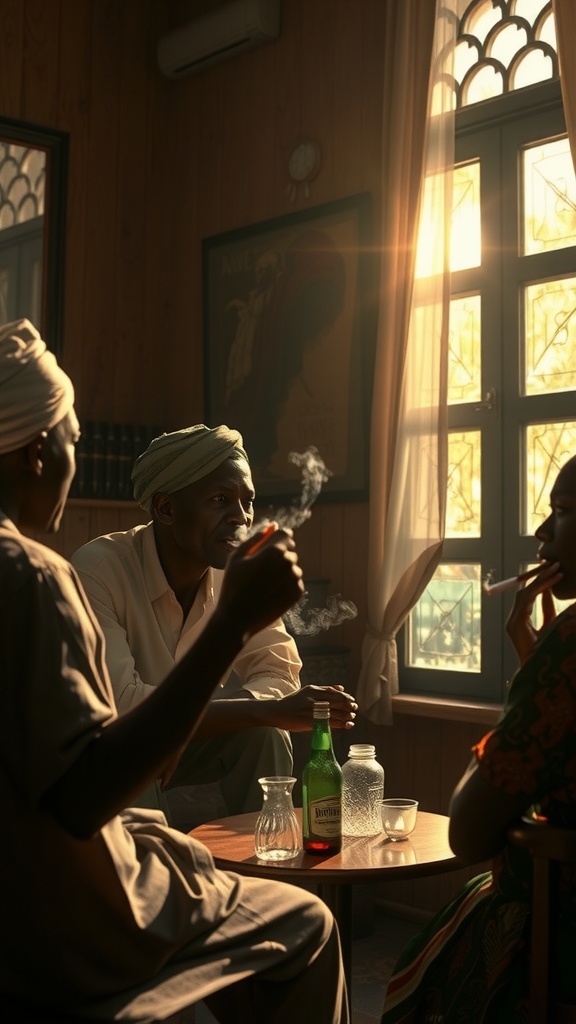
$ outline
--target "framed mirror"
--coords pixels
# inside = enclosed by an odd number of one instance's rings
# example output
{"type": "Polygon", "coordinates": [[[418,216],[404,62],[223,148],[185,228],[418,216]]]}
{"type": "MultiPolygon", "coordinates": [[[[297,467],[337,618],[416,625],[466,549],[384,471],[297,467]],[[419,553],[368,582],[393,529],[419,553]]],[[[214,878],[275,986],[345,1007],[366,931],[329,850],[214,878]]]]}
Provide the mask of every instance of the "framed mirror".
{"type": "Polygon", "coordinates": [[[40,330],[49,347],[59,355],[61,350],[64,283],[65,206],[68,135],[8,118],[0,118],[0,323],[26,317],[40,330]]]}

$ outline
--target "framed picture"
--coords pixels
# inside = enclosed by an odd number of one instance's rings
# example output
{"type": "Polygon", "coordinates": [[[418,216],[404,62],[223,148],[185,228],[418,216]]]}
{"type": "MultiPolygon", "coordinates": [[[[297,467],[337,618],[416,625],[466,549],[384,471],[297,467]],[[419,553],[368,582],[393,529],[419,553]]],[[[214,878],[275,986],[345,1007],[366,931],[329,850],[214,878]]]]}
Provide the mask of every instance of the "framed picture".
{"type": "Polygon", "coordinates": [[[302,470],[290,454],[315,449],[331,475],[320,491],[319,500],[361,500],[368,493],[369,418],[374,330],[371,246],[369,242],[369,194],[361,194],[205,239],[203,243],[206,423],[211,426],[223,423],[240,431],[250,459],[258,503],[289,500],[301,492],[302,470]]]}

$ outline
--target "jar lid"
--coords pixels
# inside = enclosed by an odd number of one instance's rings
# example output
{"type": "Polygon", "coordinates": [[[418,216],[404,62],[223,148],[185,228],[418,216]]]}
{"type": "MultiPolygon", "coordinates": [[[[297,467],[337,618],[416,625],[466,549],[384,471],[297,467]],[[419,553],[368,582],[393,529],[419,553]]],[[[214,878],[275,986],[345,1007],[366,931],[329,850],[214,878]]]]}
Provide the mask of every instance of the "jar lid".
{"type": "Polygon", "coordinates": [[[375,756],[375,746],[371,744],[352,744],[349,749],[349,757],[364,757],[366,758],[375,756]]]}

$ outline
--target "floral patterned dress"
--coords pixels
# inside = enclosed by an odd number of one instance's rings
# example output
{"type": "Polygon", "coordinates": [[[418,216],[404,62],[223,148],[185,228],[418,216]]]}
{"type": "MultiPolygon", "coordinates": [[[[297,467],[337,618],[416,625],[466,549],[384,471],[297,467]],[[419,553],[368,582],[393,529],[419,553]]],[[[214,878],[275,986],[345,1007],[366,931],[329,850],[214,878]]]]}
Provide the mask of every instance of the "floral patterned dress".
{"type": "MultiPolygon", "coordinates": [[[[395,968],[386,995],[382,1024],[528,1024],[530,903],[531,865],[527,851],[508,844],[494,861],[491,870],[471,880],[455,900],[441,910],[403,952],[395,968]]],[[[503,718],[473,750],[484,778],[510,795],[525,793],[527,809],[531,806],[557,826],[576,827],[576,603],[561,614],[541,636],[530,658],[514,676],[503,718]]],[[[561,918],[556,956],[559,1000],[576,1005],[576,871],[568,864],[561,874],[561,918]]]]}

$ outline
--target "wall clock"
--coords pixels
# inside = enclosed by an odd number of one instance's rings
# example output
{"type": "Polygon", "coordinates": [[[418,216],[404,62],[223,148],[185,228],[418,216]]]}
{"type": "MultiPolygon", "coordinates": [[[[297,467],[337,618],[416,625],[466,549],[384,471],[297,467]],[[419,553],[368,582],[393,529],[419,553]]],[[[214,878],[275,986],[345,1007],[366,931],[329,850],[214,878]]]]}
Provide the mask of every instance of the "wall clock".
{"type": "Polygon", "coordinates": [[[303,184],[306,198],[309,196],[309,184],[316,176],[320,168],[321,158],[321,150],[318,142],[308,139],[303,139],[298,142],[290,154],[288,165],[288,171],[291,180],[287,189],[293,201],[295,197],[298,185],[303,184]]]}

